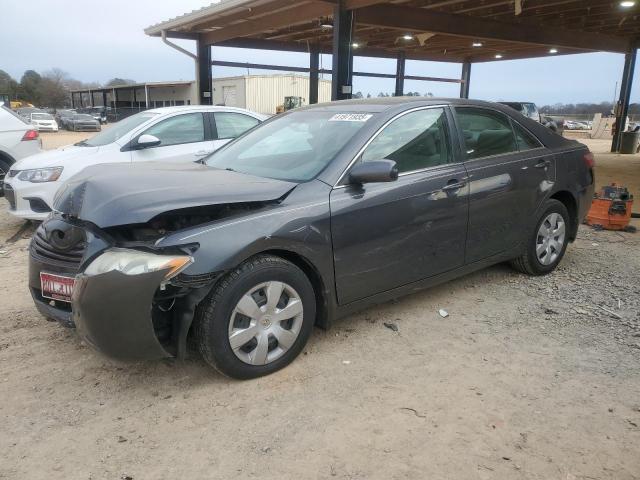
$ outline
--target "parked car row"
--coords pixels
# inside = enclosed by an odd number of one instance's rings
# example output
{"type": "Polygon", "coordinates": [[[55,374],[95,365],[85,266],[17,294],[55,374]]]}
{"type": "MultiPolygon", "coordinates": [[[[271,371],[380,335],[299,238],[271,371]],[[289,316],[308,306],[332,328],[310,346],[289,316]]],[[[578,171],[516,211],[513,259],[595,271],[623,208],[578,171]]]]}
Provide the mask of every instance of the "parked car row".
{"type": "Polygon", "coordinates": [[[540,276],[556,269],[587,211],[594,191],[593,157],[584,145],[564,138],[505,105],[465,100],[379,98],[337,102],[296,109],[266,120],[258,114],[221,107],[176,107],[150,110],[131,117],[74,146],[26,158],[12,166],[4,188],[14,215],[44,219],[30,245],[29,287],[36,306],[44,316],[76,328],[86,343],[117,359],[184,357],[189,335],[206,361],[229,377],[254,378],[285,367],[302,351],[315,324],[327,328],[334,319],[366,306],[421,289],[498,262],[509,261],[518,271],[540,276]]]}
{"type": "Polygon", "coordinates": [[[565,128],[569,130],[590,130],[592,127],[593,122],[591,121],[583,121],[565,120],[564,123],[565,128]]]}

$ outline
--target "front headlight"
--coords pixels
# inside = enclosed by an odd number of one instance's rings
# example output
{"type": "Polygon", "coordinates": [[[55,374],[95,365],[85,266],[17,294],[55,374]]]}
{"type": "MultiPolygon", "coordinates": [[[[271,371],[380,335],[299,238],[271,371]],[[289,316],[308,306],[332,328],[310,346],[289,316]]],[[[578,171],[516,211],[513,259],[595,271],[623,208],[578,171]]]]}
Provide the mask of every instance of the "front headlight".
{"type": "Polygon", "coordinates": [[[39,183],[50,182],[58,180],[63,170],[63,167],[51,167],[49,168],[22,170],[18,176],[18,179],[34,183],[39,183]]]}
{"type": "Polygon", "coordinates": [[[87,268],[84,273],[89,276],[101,274],[113,271],[118,271],[126,275],[135,275],[163,270],[167,270],[164,280],[166,281],[175,276],[193,262],[193,257],[186,255],[162,255],[128,249],[118,248],[113,248],[106,251],[96,258],[87,268]]]}

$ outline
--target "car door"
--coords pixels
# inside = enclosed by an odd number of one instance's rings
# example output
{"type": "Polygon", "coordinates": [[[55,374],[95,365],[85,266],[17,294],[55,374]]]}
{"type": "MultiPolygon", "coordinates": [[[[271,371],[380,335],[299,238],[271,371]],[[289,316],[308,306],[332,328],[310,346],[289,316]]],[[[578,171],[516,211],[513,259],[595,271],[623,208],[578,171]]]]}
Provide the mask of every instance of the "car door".
{"type": "Polygon", "coordinates": [[[204,114],[200,112],[186,112],[163,119],[152,125],[136,135],[136,139],[145,134],[157,137],[161,143],[156,146],[131,150],[132,161],[194,162],[199,160],[214,150],[210,124],[204,114]]]}
{"type": "Polygon", "coordinates": [[[214,127],[214,149],[218,149],[225,144],[241,135],[261,122],[254,117],[237,112],[213,112],[212,119],[214,127]]]}
{"type": "Polygon", "coordinates": [[[554,176],[555,168],[548,151],[534,135],[502,112],[484,107],[455,107],[455,117],[466,158],[465,165],[469,179],[469,222],[466,252],[466,263],[472,263],[501,253],[516,247],[526,236],[527,229],[543,196],[554,176]]]}
{"type": "Polygon", "coordinates": [[[338,303],[344,304],[459,267],[463,265],[468,212],[466,174],[463,164],[455,162],[449,127],[450,122],[448,108],[428,107],[404,112],[385,125],[368,143],[357,157],[355,163],[384,159],[396,160],[400,174],[396,181],[388,183],[350,184],[346,175],[341,183],[333,189],[330,197],[331,215],[331,227],[338,303]]]}

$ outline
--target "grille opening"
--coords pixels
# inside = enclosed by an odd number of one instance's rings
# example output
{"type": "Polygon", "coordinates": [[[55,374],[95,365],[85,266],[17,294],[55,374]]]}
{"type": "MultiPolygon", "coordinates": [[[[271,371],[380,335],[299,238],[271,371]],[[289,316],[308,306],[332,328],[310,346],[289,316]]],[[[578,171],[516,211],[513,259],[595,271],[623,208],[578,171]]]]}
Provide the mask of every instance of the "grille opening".
{"type": "Polygon", "coordinates": [[[50,264],[67,268],[74,271],[78,270],[86,248],[86,242],[82,241],[72,248],[64,250],[61,250],[50,244],[41,228],[38,228],[32,238],[30,250],[33,257],[46,264],[50,264]]]}

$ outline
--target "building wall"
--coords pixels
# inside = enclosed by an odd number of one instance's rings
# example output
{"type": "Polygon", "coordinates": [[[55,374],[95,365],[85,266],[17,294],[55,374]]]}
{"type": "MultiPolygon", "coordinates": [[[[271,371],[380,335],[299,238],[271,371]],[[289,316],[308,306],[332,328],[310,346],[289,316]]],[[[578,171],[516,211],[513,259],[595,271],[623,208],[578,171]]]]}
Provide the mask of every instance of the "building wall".
{"type": "MultiPolygon", "coordinates": [[[[301,75],[253,75],[248,76],[214,79],[213,104],[218,105],[234,106],[265,114],[275,114],[277,106],[283,104],[285,96],[298,96],[304,98],[303,103],[308,105],[309,87],[309,77],[301,75]]],[[[319,83],[319,102],[331,101],[331,81],[322,79],[319,83]]]]}
{"type": "MultiPolygon", "coordinates": [[[[148,87],[150,107],[154,106],[154,101],[158,101],[169,102],[169,104],[178,105],[187,105],[191,104],[195,105],[198,103],[197,99],[195,83],[188,85],[183,85],[163,87],[148,87]]],[[[141,100],[144,101],[144,92],[141,100]]],[[[163,106],[170,106],[166,104],[163,106]]],[[[139,95],[137,91],[136,95],[139,95]]]]}
{"type": "Polygon", "coordinates": [[[227,78],[219,78],[213,80],[213,105],[222,105],[242,108],[246,108],[246,77],[229,77],[227,78]]]}

